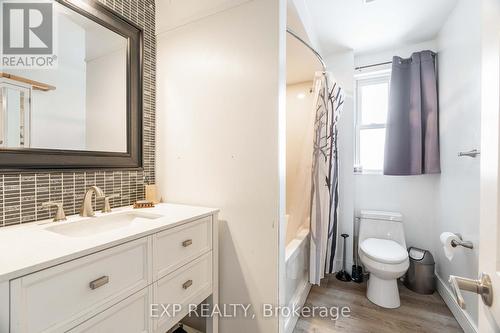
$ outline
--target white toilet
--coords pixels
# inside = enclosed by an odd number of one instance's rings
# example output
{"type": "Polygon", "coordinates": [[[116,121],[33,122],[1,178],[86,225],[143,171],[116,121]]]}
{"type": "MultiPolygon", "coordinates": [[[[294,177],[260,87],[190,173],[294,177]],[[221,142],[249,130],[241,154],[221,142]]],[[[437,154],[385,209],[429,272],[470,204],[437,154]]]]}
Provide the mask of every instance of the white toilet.
{"type": "Polygon", "coordinates": [[[396,308],[400,306],[400,301],[397,283],[397,279],[405,274],[409,266],[409,262],[404,233],[402,220],[402,215],[399,213],[375,211],[361,211],[360,217],[359,238],[359,246],[358,251],[360,259],[364,266],[366,271],[370,272],[370,277],[368,281],[367,296],[370,301],[384,308],[396,308]]]}

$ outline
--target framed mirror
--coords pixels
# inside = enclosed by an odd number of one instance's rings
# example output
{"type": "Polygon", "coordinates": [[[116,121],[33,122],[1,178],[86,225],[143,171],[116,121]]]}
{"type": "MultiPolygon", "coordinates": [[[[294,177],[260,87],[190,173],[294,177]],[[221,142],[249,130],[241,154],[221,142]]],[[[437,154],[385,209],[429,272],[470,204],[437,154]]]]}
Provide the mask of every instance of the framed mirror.
{"type": "MultiPolygon", "coordinates": [[[[53,26],[51,45],[53,52],[52,58],[57,64],[47,68],[15,66],[4,66],[0,71],[0,170],[23,169],[133,168],[142,168],[142,72],[143,32],[140,28],[93,0],[55,0],[51,2],[53,26]]],[[[30,43],[45,43],[33,28],[26,40],[26,35],[17,39],[30,43]]],[[[15,45],[16,35],[12,24],[9,33],[11,44],[15,45]]],[[[15,12],[11,9],[10,20],[15,12]]]]}

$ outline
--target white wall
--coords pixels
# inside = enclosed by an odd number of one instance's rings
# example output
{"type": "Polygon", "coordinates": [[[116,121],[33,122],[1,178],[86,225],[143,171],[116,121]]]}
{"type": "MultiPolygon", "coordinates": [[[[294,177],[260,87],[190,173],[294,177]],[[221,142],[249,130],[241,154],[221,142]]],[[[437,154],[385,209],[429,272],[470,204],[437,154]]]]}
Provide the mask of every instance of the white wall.
{"type": "Polygon", "coordinates": [[[293,6],[293,9],[299,17],[304,31],[305,31],[305,35],[301,35],[311,46],[321,54],[322,54],[321,46],[319,42],[318,37],[314,28],[314,24],[312,16],[310,14],[307,2],[307,0],[287,0],[288,6],[291,7],[293,6]]]}
{"type": "Polygon", "coordinates": [[[314,82],[307,82],[291,85],[287,85],[286,98],[286,200],[286,212],[289,216],[287,225],[286,236],[286,245],[296,237],[297,232],[302,225],[309,223],[311,188],[311,176],[313,144],[314,108],[313,104],[314,100],[314,93],[310,92],[314,82]]]}
{"type": "MultiPolygon", "coordinates": [[[[284,71],[284,50],[282,44],[285,34],[283,15],[284,3],[280,0],[256,0],[198,20],[158,36],[157,77],[157,181],[162,198],[170,202],[217,207],[221,208],[220,253],[220,303],[251,303],[257,315],[256,319],[247,318],[223,319],[220,323],[220,332],[278,332],[278,318],[261,318],[262,303],[278,304],[278,231],[280,207],[285,205],[280,198],[280,183],[284,183],[284,174],[280,174],[279,151],[281,129],[279,125],[280,92],[284,96],[285,80],[279,71],[284,71]]],[[[160,12],[157,20],[163,19],[160,12]]]]}
{"type": "MultiPolygon", "coordinates": [[[[361,66],[387,62],[392,61],[392,57],[396,55],[405,58],[409,58],[413,52],[416,52],[424,50],[432,50],[436,51],[437,47],[437,43],[436,40],[423,41],[425,42],[409,44],[403,44],[394,46],[394,47],[374,52],[357,53],[355,57],[355,67],[361,66]]],[[[376,69],[375,67],[372,69],[376,69]]]]}
{"type": "MultiPolygon", "coordinates": [[[[480,159],[462,158],[457,156],[458,152],[480,147],[481,63],[480,6],[475,2],[461,0],[441,31],[438,38],[439,63],[440,133],[441,163],[442,170],[437,193],[437,216],[433,236],[436,246],[437,272],[446,283],[450,274],[472,278],[477,278],[478,257],[477,246],[475,250],[460,249],[451,263],[445,258],[437,237],[444,231],[459,232],[466,239],[478,244],[479,237],[479,175],[480,159]]],[[[467,311],[477,322],[477,296],[467,292],[463,294],[467,304],[467,311]]]]}
{"type": "Polygon", "coordinates": [[[408,247],[413,246],[420,248],[429,250],[435,255],[434,245],[435,245],[434,239],[439,236],[434,230],[436,219],[436,185],[440,176],[434,175],[405,176],[361,175],[355,175],[355,210],[358,215],[360,210],[378,210],[399,212],[403,214],[404,218],[404,225],[406,241],[408,247]]]}
{"type": "Polygon", "coordinates": [[[87,150],[100,151],[127,152],[127,119],[126,115],[127,103],[127,96],[126,85],[127,81],[126,70],[126,49],[119,49],[119,50],[103,55],[97,58],[87,60],[86,69],[86,145],[87,150]]]}

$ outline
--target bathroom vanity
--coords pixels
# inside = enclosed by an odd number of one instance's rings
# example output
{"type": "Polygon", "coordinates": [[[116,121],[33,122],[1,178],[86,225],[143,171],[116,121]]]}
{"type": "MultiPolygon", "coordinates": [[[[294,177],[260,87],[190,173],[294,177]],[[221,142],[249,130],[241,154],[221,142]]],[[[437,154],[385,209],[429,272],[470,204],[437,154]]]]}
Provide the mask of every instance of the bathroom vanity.
{"type": "MultiPolygon", "coordinates": [[[[217,209],[168,204],[160,204],[153,208],[144,209],[120,208],[106,214],[97,213],[95,217],[87,218],[72,216],[62,223],[48,220],[0,229],[0,332],[141,332],[165,332],[182,319],[195,304],[206,302],[213,304],[217,303],[218,286],[217,235],[217,209]],[[174,303],[182,306],[174,311],[174,303]],[[165,308],[169,309],[167,316],[165,308]]],[[[206,318],[205,332],[218,332],[218,319],[206,318]]]]}
{"type": "MultiPolygon", "coordinates": [[[[145,209],[134,209],[128,206],[145,198],[144,184],[155,184],[155,0],[132,1],[56,0],[43,2],[2,4],[3,15],[20,24],[19,13],[37,13],[43,17],[40,29],[47,33],[36,35],[43,40],[43,47],[36,48],[35,54],[52,59],[53,66],[37,67],[4,64],[0,73],[0,227],[0,332],[166,332],[199,303],[217,304],[217,209],[165,204],[145,209]],[[94,215],[96,209],[104,211],[94,215]],[[73,215],[64,221],[66,215],[73,215]]],[[[217,317],[195,321],[207,332],[218,332],[217,317]]],[[[11,58],[26,56],[24,48],[12,46],[11,58]]],[[[24,34],[13,30],[8,38],[24,34]]]]}

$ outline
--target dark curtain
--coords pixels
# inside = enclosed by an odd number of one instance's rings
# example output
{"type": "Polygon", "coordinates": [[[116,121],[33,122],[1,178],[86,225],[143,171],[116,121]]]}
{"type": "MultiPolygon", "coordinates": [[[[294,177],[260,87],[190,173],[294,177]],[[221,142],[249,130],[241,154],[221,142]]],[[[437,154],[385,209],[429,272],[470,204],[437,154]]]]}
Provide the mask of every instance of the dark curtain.
{"type": "Polygon", "coordinates": [[[398,57],[393,57],[388,116],[386,135],[384,165],[384,175],[415,175],[435,173],[440,173],[438,106],[436,59],[437,55],[430,51],[423,51],[412,54],[411,58],[405,59],[398,57]]]}

